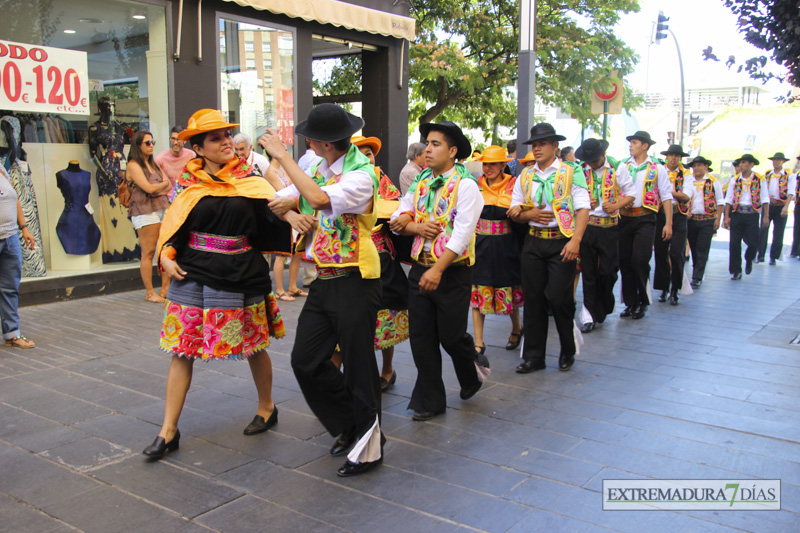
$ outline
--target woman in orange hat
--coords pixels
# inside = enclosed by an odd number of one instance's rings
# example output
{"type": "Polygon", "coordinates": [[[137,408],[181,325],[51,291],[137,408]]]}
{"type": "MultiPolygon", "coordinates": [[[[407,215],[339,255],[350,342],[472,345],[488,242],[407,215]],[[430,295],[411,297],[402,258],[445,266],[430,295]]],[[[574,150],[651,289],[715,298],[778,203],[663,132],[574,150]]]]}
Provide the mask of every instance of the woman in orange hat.
{"type": "Polygon", "coordinates": [[[488,314],[511,315],[512,331],[505,349],[510,350],[518,347],[522,337],[519,310],[523,303],[520,270],[520,244],[511,220],[507,216],[507,211],[510,206],[514,184],[517,178],[503,172],[509,159],[505,148],[493,145],[485,149],[479,159],[483,164],[483,174],[478,181],[484,200],[484,205],[476,232],[476,257],[473,269],[473,281],[471,302],[475,339],[475,348],[481,355],[486,351],[483,336],[484,317],[488,314]]]}
{"type": "Polygon", "coordinates": [[[536,162],[535,157],[534,157],[532,152],[528,152],[523,158],[517,160],[521,163],[522,163],[524,167],[533,166],[536,162]]]}
{"type": "Polygon", "coordinates": [[[176,185],[179,191],[163,219],[158,245],[160,266],[172,280],[168,290],[160,346],[172,355],[167,381],[164,421],[156,440],[142,452],[153,459],[159,459],[168,452],[178,449],[180,436],[177,425],[190,384],[194,360],[248,360],[258,394],[257,414],[244,431],[247,436],[265,431],[277,423],[278,411],[272,400],[272,365],[266,350],[270,337],[284,336],[284,325],[272,292],[268,265],[261,255],[262,251],[290,253],[291,227],[271,214],[268,203],[276,191],[249,164],[235,154],[230,129],[239,125],[227,122],[219,110],[203,109],[193,114],[186,129],[179,134],[180,140],[188,140],[198,156],[188,162],[176,185]]]}

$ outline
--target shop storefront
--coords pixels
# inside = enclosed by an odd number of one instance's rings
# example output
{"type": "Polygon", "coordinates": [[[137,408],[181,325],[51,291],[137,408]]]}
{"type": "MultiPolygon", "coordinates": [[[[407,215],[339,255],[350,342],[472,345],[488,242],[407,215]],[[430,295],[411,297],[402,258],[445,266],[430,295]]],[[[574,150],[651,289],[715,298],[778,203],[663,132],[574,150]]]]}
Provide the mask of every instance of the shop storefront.
{"type": "MultiPolygon", "coordinates": [[[[0,161],[11,174],[37,238],[37,249],[25,255],[22,294],[35,292],[36,280],[47,280],[47,290],[58,289],[60,298],[138,287],[138,242],[126,210],[117,202],[116,185],[123,174],[131,136],[138,130],[152,131],[158,151],[167,149],[170,127],[183,126],[195,110],[206,107],[219,108],[254,140],[268,128],[275,130],[297,158],[304,152],[303,140],[294,136],[294,123],[304,118],[313,106],[312,61],[316,58],[361,53],[363,74],[360,104],[366,123],[364,134],[380,136],[391,150],[383,150],[378,164],[396,176],[403,164],[407,137],[407,41],[414,38],[414,20],[407,17],[407,6],[379,0],[307,0],[303,2],[277,0],[0,0],[4,23],[0,31],[0,161]],[[92,285],[92,289],[71,291],[82,284],[92,285]]],[[[30,297],[26,303],[40,302],[48,298],[30,297]]]]}

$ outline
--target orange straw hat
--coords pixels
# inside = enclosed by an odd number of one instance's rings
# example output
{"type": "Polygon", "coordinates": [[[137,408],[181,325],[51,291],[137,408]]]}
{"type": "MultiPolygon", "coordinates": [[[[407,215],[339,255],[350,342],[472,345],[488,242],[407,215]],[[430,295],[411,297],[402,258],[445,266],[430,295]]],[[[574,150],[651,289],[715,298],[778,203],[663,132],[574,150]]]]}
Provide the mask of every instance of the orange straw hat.
{"type": "Polygon", "coordinates": [[[351,143],[358,147],[364,146],[368,146],[373,150],[373,155],[377,155],[381,149],[382,145],[381,141],[376,137],[353,136],[351,139],[351,143]]]}
{"type": "Polygon", "coordinates": [[[514,159],[509,157],[506,148],[495,145],[491,145],[485,149],[481,155],[474,160],[484,163],[503,163],[512,161],[514,159]]]}
{"type": "Polygon", "coordinates": [[[528,162],[534,161],[535,159],[532,152],[528,152],[525,156],[524,158],[518,159],[518,161],[524,164],[528,162]]]}
{"type": "Polygon", "coordinates": [[[240,125],[237,123],[228,123],[220,110],[210,109],[200,109],[191,116],[185,129],[178,134],[179,140],[187,141],[192,137],[198,134],[224,128],[234,128],[240,125]]]}

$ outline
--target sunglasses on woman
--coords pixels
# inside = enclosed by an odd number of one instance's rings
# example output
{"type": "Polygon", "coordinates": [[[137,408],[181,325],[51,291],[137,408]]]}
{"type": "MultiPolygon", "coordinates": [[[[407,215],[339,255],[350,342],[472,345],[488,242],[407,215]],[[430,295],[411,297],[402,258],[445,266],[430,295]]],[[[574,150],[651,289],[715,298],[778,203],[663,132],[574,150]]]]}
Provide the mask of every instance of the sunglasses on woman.
{"type": "Polygon", "coordinates": [[[155,146],[156,142],[157,141],[151,140],[146,140],[148,141],[143,141],[142,145],[143,144],[149,147],[150,146],[155,146]]]}

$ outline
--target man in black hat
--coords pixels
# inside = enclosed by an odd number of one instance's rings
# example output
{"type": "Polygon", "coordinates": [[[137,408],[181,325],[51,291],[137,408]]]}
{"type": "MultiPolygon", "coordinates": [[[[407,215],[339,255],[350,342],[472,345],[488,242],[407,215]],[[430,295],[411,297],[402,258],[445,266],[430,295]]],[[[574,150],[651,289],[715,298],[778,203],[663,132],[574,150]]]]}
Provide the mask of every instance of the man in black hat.
{"type": "Polygon", "coordinates": [[[665,222],[659,238],[668,242],[672,235],[672,185],[665,167],[654,158],[648,156],[649,149],[655,143],[647,131],[639,131],[626,139],[630,142],[629,150],[631,157],[623,161],[618,169],[620,175],[627,174],[634,183],[635,200],[631,205],[621,210],[619,252],[623,299],[626,307],[619,316],[640,319],[644,317],[649,304],[648,289],[650,269],[650,259],[655,236],[656,214],[663,204],[664,210],[665,222]]]}
{"type": "Polygon", "coordinates": [[[689,156],[683,150],[682,145],[674,144],[660,154],[666,156],[666,168],[672,187],[673,200],[672,205],[672,236],[668,241],[662,238],[663,229],[666,223],[666,218],[663,205],[657,215],[654,248],[655,263],[654,276],[654,288],[661,291],[658,302],[665,302],[669,292],[669,304],[678,305],[679,297],[678,293],[682,287],[684,273],[685,253],[687,230],[687,218],[690,208],[690,199],[691,189],[684,193],[684,182],[689,172],[681,163],[681,158],[689,156]]]}
{"type": "Polygon", "coordinates": [[[350,141],[351,136],[363,127],[364,121],[334,104],[322,104],[312,109],[307,119],[296,126],[295,133],[308,138],[311,149],[323,159],[309,169],[310,177],[297,166],[279,138],[271,132],[261,137],[259,144],[282,165],[293,184],[279,191],[269,206],[275,213],[286,218],[304,236],[296,246],[305,248],[305,259],[316,264],[319,278],[310,286],[309,294],[299,317],[291,362],[298,383],[311,409],[330,433],[339,436],[330,451],[333,456],[347,455],[347,460],[337,473],[343,477],[362,474],[382,463],[384,438],[380,426],[380,379],[373,348],[374,335],[381,295],[379,255],[369,235],[376,221],[375,205],[378,183],[371,163],[350,141]],[[344,374],[331,363],[331,355],[338,344],[343,358],[344,374]]]}
{"type": "Polygon", "coordinates": [[[692,175],[686,183],[685,190],[692,190],[691,212],[688,220],[687,231],[692,257],[693,270],[691,285],[695,289],[701,286],[713,236],[715,232],[719,227],[724,206],[724,193],[720,182],[710,172],[711,161],[697,155],[688,165],[692,171],[692,175]]]}
{"type": "Polygon", "coordinates": [[[485,356],[476,352],[473,337],[467,333],[472,283],[470,266],[474,261],[474,234],[484,203],[477,181],[462,164],[454,162],[470,156],[471,146],[459,127],[450,121],[422,124],[419,131],[426,140],[425,158],[428,168],[420,173],[402,198],[398,209],[391,217],[390,228],[398,234],[414,236],[411,252],[413,262],[409,277],[409,292],[408,299],[410,344],[418,375],[408,408],[414,411],[412,418],[415,422],[428,420],[446,410],[446,392],[442,377],[441,345],[450,356],[461,388],[460,396],[463,401],[475,395],[488,375],[489,364],[485,356]]]}
{"type": "MultiPolygon", "coordinates": [[[[774,168],[765,174],[765,182],[767,186],[770,200],[769,213],[769,222],[774,224],[769,264],[774,266],[782,251],[784,233],[788,215],[788,210],[795,197],[795,174],[790,174],[783,166],[788,160],[782,152],[777,152],[770,158],[774,168]]],[[[759,247],[756,262],[764,262],[769,234],[769,226],[761,229],[759,247]]]]}
{"type": "Polygon", "coordinates": [[[575,153],[576,158],[584,162],[582,166],[590,195],[591,210],[589,214],[587,227],[580,245],[581,269],[583,281],[583,304],[591,315],[593,321],[581,323],[581,331],[585,333],[592,331],[597,324],[603,323],[607,315],[613,312],[615,304],[613,289],[618,277],[619,262],[618,257],[618,232],[619,209],[625,207],[634,201],[634,186],[628,175],[620,176],[616,171],[616,164],[607,157],[608,141],[590,138],[584,141],[575,153]]]}
{"type": "Polygon", "coordinates": [[[522,254],[522,281],[525,304],[523,323],[524,335],[522,354],[523,361],[515,370],[520,374],[544,369],[548,326],[547,303],[553,313],[560,342],[559,370],[566,371],[572,367],[577,349],[574,334],[575,299],[573,291],[577,259],[588,219],[590,199],[582,169],[577,163],[565,162],[555,156],[559,141],[566,138],[558,134],[550,124],[541,123],[531,127],[531,136],[524,144],[531,144],[536,164],[525,169],[514,185],[508,216],[516,222],[529,224],[529,233],[525,239],[522,254]]]}
{"type": "MultiPolygon", "coordinates": [[[[796,183],[795,194],[794,218],[793,241],[790,256],[794,258],[800,257],[800,176],[797,172],[793,174],[796,183]]],[[[795,159],[800,160],[800,156],[795,159]]]]}
{"type": "Polygon", "coordinates": [[[729,254],[729,271],[732,275],[732,280],[740,280],[742,276],[741,259],[741,243],[743,239],[747,245],[745,256],[745,274],[751,274],[753,262],[756,256],[759,240],[759,217],[761,227],[767,227],[769,223],[769,196],[767,188],[761,176],[751,170],[760,162],[750,154],[745,154],[740,159],[742,172],[738,174],[729,182],[726,194],[723,226],[730,231],[729,254]]]}

